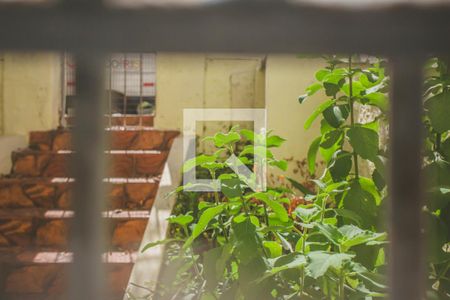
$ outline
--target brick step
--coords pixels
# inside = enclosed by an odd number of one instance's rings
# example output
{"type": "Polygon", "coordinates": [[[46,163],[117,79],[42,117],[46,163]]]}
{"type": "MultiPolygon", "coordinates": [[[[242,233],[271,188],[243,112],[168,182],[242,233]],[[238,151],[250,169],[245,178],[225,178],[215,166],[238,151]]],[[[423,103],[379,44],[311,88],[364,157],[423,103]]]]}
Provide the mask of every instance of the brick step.
{"type": "MultiPolygon", "coordinates": [[[[7,300],[46,300],[67,299],[68,286],[70,278],[70,265],[65,263],[41,263],[22,266],[2,265],[2,271],[0,272],[3,277],[1,284],[0,298],[7,300]]],[[[104,279],[106,285],[105,290],[109,293],[105,299],[113,299],[122,300],[127,288],[129,278],[134,264],[117,262],[117,263],[108,262],[105,266],[105,275],[104,279]]]]}
{"type": "MultiPolygon", "coordinates": [[[[111,119],[111,125],[114,126],[126,126],[124,125],[131,126],[154,126],[154,114],[132,115],[115,114],[111,116],[105,115],[105,124],[109,124],[109,119],[111,119]]],[[[72,126],[74,121],[73,117],[66,115],[65,119],[68,126],[72,126]]]]}
{"type": "MultiPolygon", "coordinates": [[[[45,152],[27,149],[13,152],[12,157],[13,164],[11,176],[28,177],[70,177],[69,165],[72,152],[45,152]]],[[[168,150],[160,151],[110,151],[107,153],[109,161],[108,163],[109,167],[108,176],[115,177],[149,177],[156,176],[161,174],[168,154],[168,150]]]]}
{"type": "MultiPolygon", "coordinates": [[[[70,209],[72,206],[71,192],[73,184],[73,179],[67,178],[30,178],[26,179],[10,178],[0,179],[0,209],[15,208],[27,208],[70,209]]],[[[108,197],[106,205],[106,209],[149,209],[152,207],[159,183],[158,177],[148,179],[144,178],[111,178],[105,179],[105,189],[108,193],[108,197]]]]}
{"type": "MultiPolygon", "coordinates": [[[[29,248],[36,248],[50,250],[68,250],[70,233],[70,225],[73,215],[73,211],[53,210],[25,209],[19,209],[17,210],[2,210],[0,221],[0,248],[16,247],[29,248]]],[[[105,222],[105,244],[108,250],[136,250],[138,249],[148,221],[149,215],[149,211],[124,211],[118,210],[104,212],[103,215],[105,222]]]]}
{"type": "MultiPolygon", "coordinates": [[[[117,150],[165,150],[169,149],[175,137],[179,134],[177,131],[159,130],[153,128],[127,127],[114,127],[105,131],[105,134],[109,136],[110,142],[110,149],[117,150]]],[[[35,131],[30,133],[29,142],[29,147],[35,150],[48,151],[71,150],[72,148],[71,144],[72,134],[71,130],[63,129],[58,130],[42,131],[35,131]]]]}

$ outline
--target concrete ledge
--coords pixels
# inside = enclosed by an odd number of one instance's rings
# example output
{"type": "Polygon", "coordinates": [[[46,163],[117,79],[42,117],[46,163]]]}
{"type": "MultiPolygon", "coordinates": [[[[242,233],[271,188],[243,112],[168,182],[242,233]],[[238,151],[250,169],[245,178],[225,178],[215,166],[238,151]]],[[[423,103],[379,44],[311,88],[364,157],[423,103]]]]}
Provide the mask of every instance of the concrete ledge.
{"type": "MultiPolygon", "coordinates": [[[[182,178],[183,150],[183,140],[182,136],[178,136],[174,141],[164,168],[159,188],[156,195],[155,201],[150,214],[149,221],[146,228],[138,254],[137,258],[130,277],[127,292],[134,297],[140,299],[148,294],[148,290],[138,287],[149,287],[149,283],[152,284],[157,282],[158,280],[164,256],[164,246],[162,245],[151,248],[142,253],[142,248],[149,243],[165,239],[169,225],[167,219],[170,215],[176,200],[176,195],[167,198],[167,194],[174,190],[180,185],[182,178]]],[[[123,299],[128,300],[127,293],[123,299]]]]}
{"type": "Polygon", "coordinates": [[[0,174],[7,174],[11,172],[12,164],[11,153],[19,148],[23,148],[27,147],[27,140],[25,136],[17,135],[11,136],[0,136],[0,174]]]}

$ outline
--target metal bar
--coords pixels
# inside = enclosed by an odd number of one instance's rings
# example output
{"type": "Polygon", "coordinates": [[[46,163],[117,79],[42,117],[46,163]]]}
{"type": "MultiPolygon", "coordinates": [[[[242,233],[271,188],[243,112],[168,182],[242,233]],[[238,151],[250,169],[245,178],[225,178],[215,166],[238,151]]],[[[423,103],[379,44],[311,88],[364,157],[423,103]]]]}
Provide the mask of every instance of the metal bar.
{"type": "Polygon", "coordinates": [[[126,126],[127,124],[126,120],[127,118],[127,56],[125,52],[124,55],[123,61],[124,75],[124,85],[123,104],[123,112],[124,116],[123,121],[123,126],[126,126]]]}
{"type": "Polygon", "coordinates": [[[20,7],[0,6],[0,39],[4,49],[43,49],[47,50],[80,49],[126,52],[187,51],[212,52],[216,51],[227,52],[245,51],[250,52],[265,52],[354,53],[358,52],[371,54],[414,53],[442,51],[450,52],[450,39],[436,39],[435,36],[450,36],[450,5],[433,5],[425,6],[406,4],[375,9],[370,6],[360,6],[356,9],[341,9],[334,7],[317,6],[310,2],[301,4],[289,3],[281,1],[228,1],[222,4],[171,8],[154,6],[132,10],[128,9],[69,9],[62,7],[20,7]],[[14,27],[14,34],[10,33],[14,27]]]}
{"type": "Polygon", "coordinates": [[[422,113],[422,76],[423,60],[419,57],[406,56],[394,57],[390,60],[392,70],[391,101],[391,112],[390,131],[391,145],[390,188],[390,210],[389,214],[390,234],[389,278],[390,282],[390,299],[401,300],[415,300],[424,299],[424,284],[425,278],[423,242],[421,233],[422,225],[422,215],[421,210],[423,203],[423,194],[421,173],[422,125],[421,121],[422,113]]]}
{"type": "Polygon", "coordinates": [[[140,94],[139,101],[139,106],[140,108],[138,112],[139,114],[139,126],[143,127],[142,126],[142,122],[143,106],[142,107],[143,99],[143,54],[141,53],[139,53],[139,71],[140,81],[139,96],[140,94]]]}
{"type": "Polygon", "coordinates": [[[74,219],[71,224],[72,248],[74,252],[74,262],[72,266],[72,279],[70,289],[70,299],[76,300],[83,299],[103,299],[103,273],[101,259],[104,233],[102,228],[101,213],[105,197],[102,181],[105,167],[104,157],[104,103],[102,99],[104,82],[104,61],[101,56],[90,51],[76,54],[77,73],[76,77],[77,87],[77,100],[75,104],[76,111],[73,132],[75,153],[72,164],[72,168],[75,178],[73,207],[74,211],[74,219]]]}
{"type": "Polygon", "coordinates": [[[112,56],[111,54],[109,57],[109,75],[108,73],[109,79],[109,84],[108,101],[108,122],[110,129],[112,125],[112,59],[113,61],[112,56]]]}
{"type": "Polygon", "coordinates": [[[61,54],[61,101],[59,113],[60,113],[59,118],[59,127],[64,127],[67,125],[66,122],[66,104],[67,98],[66,100],[67,94],[67,76],[66,71],[67,73],[66,64],[66,53],[64,52],[62,53],[61,54]]]}

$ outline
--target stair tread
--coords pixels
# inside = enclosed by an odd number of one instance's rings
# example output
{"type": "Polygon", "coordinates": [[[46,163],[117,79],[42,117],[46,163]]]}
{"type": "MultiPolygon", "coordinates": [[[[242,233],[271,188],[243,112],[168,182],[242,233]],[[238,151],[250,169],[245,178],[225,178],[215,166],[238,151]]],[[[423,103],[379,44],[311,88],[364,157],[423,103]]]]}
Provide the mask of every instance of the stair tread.
{"type": "MultiPolygon", "coordinates": [[[[4,208],[0,210],[0,220],[3,219],[28,219],[32,218],[49,219],[62,219],[73,218],[74,214],[74,210],[61,210],[53,209],[37,208],[18,208],[10,209],[4,208]]],[[[150,210],[133,210],[117,209],[115,210],[108,210],[102,212],[102,217],[108,219],[148,219],[150,216],[150,210]]]]}
{"type": "MultiPolygon", "coordinates": [[[[73,252],[69,251],[57,251],[53,249],[37,248],[9,247],[7,248],[0,248],[0,263],[13,264],[42,264],[65,263],[71,263],[73,259],[73,252]]],[[[103,253],[102,258],[105,263],[114,264],[131,264],[135,262],[139,251],[108,251],[103,253]]]]}

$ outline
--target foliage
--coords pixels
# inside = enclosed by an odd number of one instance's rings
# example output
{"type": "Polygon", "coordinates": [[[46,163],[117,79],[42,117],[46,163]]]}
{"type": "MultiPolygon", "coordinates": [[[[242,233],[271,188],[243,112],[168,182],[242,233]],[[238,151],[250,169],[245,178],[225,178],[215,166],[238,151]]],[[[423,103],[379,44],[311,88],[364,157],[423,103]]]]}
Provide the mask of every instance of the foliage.
{"type": "Polygon", "coordinates": [[[427,234],[428,238],[428,261],[429,269],[428,280],[430,297],[443,298],[450,296],[450,238],[449,234],[450,222],[450,115],[450,61],[446,58],[431,58],[426,65],[426,73],[424,101],[424,107],[425,113],[423,121],[426,135],[425,139],[424,170],[427,180],[427,200],[424,212],[428,226],[427,234]]]}
{"type": "MultiPolygon", "coordinates": [[[[164,295],[168,299],[321,299],[355,299],[384,297],[385,289],[382,278],[375,270],[383,264],[380,250],[386,237],[369,226],[363,227],[364,221],[352,211],[336,204],[336,197],[358,189],[341,180],[331,183],[317,179],[318,194],[309,195],[300,205],[291,205],[292,191],[279,188],[270,188],[266,191],[253,191],[249,186],[248,181],[232,171],[226,160],[232,155],[237,155],[248,167],[252,167],[256,159],[260,159],[261,150],[252,150],[255,139],[266,139],[267,149],[265,153],[268,165],[285,171],[287,164],[282,160],[277,160],[270,149],[280,147],[284,141],[281,137],[270,135],[266,136],[234,127],[227,133],[218,133],[211,138],[218,150],[212,155],[200,155],[184,164],[184,172],[188,172],[193,168],[206,171],[209,178],[220,179],[221,192],[183,192],[183,186],[176,191],[193,201],[181,204],[183,209],[168,219],[173,225],[171,239],[163,241],[170,249],[168,269],[175,269],[176,273],[164,295]],[[365,252],[379,253],[377,261],[367,262],[365,252]],[[236,144],[242,142],[246,145],[236,152],[236,144]]],[[[359,186],[362,194],[368,185],[367,180],[361,180],[359,186]]]]}

